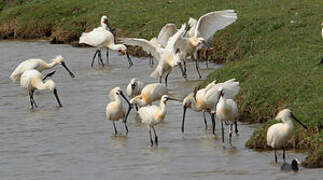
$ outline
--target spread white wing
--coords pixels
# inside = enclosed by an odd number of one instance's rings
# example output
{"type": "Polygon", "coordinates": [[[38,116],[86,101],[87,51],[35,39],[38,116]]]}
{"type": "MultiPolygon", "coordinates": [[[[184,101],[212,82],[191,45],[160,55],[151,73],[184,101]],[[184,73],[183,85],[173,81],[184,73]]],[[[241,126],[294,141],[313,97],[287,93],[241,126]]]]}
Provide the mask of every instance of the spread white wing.
{"type": "Polygon", "coordinates": [[[166,47],[168,41],[170,37],[171,37],[177,32],[176,25],[174,24],[168,23],[170,24],[166,24],[161,30],[159,34],[157,39],[160,44],[164,47],[166,47]]]}
{"type": "Polygon", "coordinates": [[[231,24],[237,20],[237,14],[233,11],[235,10],[224,10],[222,11],[217,11],[205,14],[199,18],[195,31],[195,37],[201,37],[205,39],[206,40],[208,40],[213,37],[214,33],[217,31],[222,29],[231,24]]]}
{"type": "Polygon", "coordinates": [[[159,55],[158,50],[159,47],[155,44],[154,43],[149,41],[145,39],[129,38],[121,38],[121,41],[125,44],[129,45],[142,47],[145,52],[152,54],[155,58],[160,59],[159,55]]]}
{"type": "Polygon", "coordinates": [[[166,49],[174,53],[175,54],[177,49],[179,45],[179,44],[183,38],[184,37],[182,37],[185,31],[186,25],[187,24],[183,24],[179,30],[170,38],[169,39],[167,43],[166,49]]]}

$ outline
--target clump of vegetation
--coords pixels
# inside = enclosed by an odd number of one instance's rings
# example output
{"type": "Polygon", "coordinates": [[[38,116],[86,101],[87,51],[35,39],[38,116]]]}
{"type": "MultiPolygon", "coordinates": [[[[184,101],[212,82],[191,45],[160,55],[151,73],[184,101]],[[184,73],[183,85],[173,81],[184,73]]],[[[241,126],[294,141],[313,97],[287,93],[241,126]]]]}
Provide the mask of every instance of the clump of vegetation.
{"type": "Polygon", "coordinates": [[[139,37],[149,39],[157,35],[161,27],[167,23],[175,23],[179,26],[191,17],[197,18],[209,11],[228,9],[235,9],[238,14],[238,20],[224,30],[216,33],[213,45],[216,49],[212,53],[212,59],[228,63],[224,67],[210,74],[204,84],[216,79],[218,83],[235,77],[241,84],[241,90],[237,98],[241,121],[258,122],[267,122],[263,127],[256,131],[247,143],[247,147],[266,149],[265,136],[267,127],[276,121],[271,120],[281,108],[290,108],[310,129],[306,131],[297,127],[295,134],[287,147],[306,150],[310,153],[303,165],[307,167],[322,167],[323,147],[322,119],[323,115],[323,65],[316,65],[323,56],[323,42],[320,35],[323,9],[323,0],[317,0],[275,0],[271,1],[257,0],[226,1],[222,0],[178,0],[174,1],[156,0],[120,0],[116,1],[96,0],[32,0],[20,3],[0,3],[0,38],[7,39],[46,38],[58,43],[76,43],[82,31],[88,31],[99,25],[101,15],[108,15],[112,27],[116,28],[117,36],[130,37],[139,37]]]}

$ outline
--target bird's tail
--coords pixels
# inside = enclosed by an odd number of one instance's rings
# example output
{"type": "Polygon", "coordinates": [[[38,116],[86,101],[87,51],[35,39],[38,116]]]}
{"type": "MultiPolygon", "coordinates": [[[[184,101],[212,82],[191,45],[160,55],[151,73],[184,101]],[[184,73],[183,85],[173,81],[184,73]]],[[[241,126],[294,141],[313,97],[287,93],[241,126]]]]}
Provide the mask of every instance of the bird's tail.
{"type": "Polygon", "coordinates": [[[239,93],[240,89],[239,82],[235,81],[235,79],[230,79],[232,80],[229,80],[223,83],[224,94],[226,97],[227,98],[232,99],[239,93]]]}

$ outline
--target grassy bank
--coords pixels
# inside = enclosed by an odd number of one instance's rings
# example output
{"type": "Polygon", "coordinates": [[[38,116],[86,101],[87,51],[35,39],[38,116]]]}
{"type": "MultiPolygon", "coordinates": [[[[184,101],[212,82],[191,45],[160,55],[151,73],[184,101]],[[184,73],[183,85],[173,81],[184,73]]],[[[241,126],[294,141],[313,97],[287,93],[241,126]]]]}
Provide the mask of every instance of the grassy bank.
{"type": "Polygon", "coordinates": [[[215,50],[213,54],[213,59],[228,62],[226,66],[210,74],[205,83],[216,79],[220,82],[234,77],[241,82],[241,91],[237,99],[240,111],[240,117],[241,121],[258,122],[266,122],[263,128],[258,129],[246,144],[251,148],[267,149],[265,142],[265,133],[268,126],[276,121],[271,120],[281,108],[290,108],[311,130],[305,131],[297,126],[295,134],[289,144],[290,148],[302,149],[307,151],[311,154],[303,164],[307,167],[322,167],[323,149],[323,133],[319,131],[323,123],[323,65],[316,65],[323,56],[323,41],[320,36],[321,24],[323,20],[323,0],[309,0],[305,2],[301,0],[239,0],[235,1],[215,0],[122,0],[115,1],[97,0],[32,0],[0,5],[0,39],[11,39],[48,38],[56,42],[69,43],[76,42],[82,31],[88,31],[99,25],[99,20],[102,15],[107,15],[110,20],[111,26],[116,28],[118,36],[151,38],[157,35],[161,27],[166,23],[171,22],[179,25],[187,21],[190,16],[197,17],[209,11],[225,9],[235,9],[238,13],[239,18],[237,22],[216,34],[214,42],[215,50]]]}

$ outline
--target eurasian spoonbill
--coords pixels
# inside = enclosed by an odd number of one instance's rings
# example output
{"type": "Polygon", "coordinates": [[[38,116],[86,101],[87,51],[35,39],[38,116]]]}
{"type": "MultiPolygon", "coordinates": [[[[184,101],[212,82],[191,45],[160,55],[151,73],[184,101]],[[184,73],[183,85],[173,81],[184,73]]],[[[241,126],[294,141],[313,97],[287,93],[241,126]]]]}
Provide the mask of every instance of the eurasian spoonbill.
{"type": "Polygon", "coordinates": [[[114,36],[110,30],[108,20],[106,16],[102,16],[101,21],[101,27],[96,28],[89,32],[83,32],[80,38],[79,43],[82,44],[82,43],[98,48],[94,55],[92,59],[91,67],[93,67],[94,61],[97,54],[102,65],[104,66],[101,56],[101,51],[100,49],[104,47],[108,48],[107,51],[107,63],[109,63],[109,49],[120,52],[121,53],[127,57],[129,65],[129,69],[133,64],[132,61],[128,53],[128,51],[125,45],[121,44],[115,44],[114,40],[114,36]]]}
{"type": "Polygon", "coordinates": [[[214,114],[210,112],[215,106],[219,98],[220,94],[218,90],[218,89],[222,87],[224,91],[224,96],[227,98],[231,98],[231,99],[237,95],[240,89],[239,83],[234,79],[232,79],[225,82],[216,84],[216,80],[210,83],[204,88],[189,94],[189,95],[184,98],[183,103],[183,117],[181,131],[184,132],[184,124],[186,112],[187,108],[190,108],[196,112],[198,112],[202,111],[203,113],[205,125],[207,129],[207,123],[205,117],[205,112],[209,112],[210,115],[212,119],[212,129],[213,135],[215,132],[215,121],[214,114]]]}
{"type": "Polygon", "coordinates": [[[270,126],[267,131],[267,145],[273,148],[274,149],[275,157],[275,161],[277,164],[277,157],[276,150],[279,149],[283,149],[283,159],[285,162],[285,147],[292,134],[294,127],[292,120],[293,119],[306,129],[308,128],[299,120],[295,117],[291,110],[287,109],[282,109],[277,115],[275,119],[277,120],[281,120],[282,122],[270,126]]]}
{"type": "Polygon", "coordinates": [[[115,121],[120,121],[118,120],[123,119],[124,125],[125,125],[126,133],[128,133],[128,128],[126,122],[127,122],[127,118],[126,113],[121,100],[121,97],[125,99],[125,100],[128,104],[130,107],[130,104],[126,97],[124,95],[120,87],[116,87],[110,91],[110,99],[114,100],[106,105],[106,115],[107,119],[112,121],[115,133],[116,136],[117,134],[117,130],[115,125],[115,121]],[[115,95],[113,95],[113,98],[111,97],[112,93],[115,93],[115,95]]]}
{"type": "Polygon", "coordinates": [[[50,69],[54,67],[58,64],[61,64],[69,73],[72,78],[76,77],[75,76],[69,69],[66,65],[64,61],[64,58],[60,55],[53,59],[51,63],[47,63],[47,62],[41,59],[29,59],[22,62],[18,65],[10,76],[10,79],[14,82],[15,82],[19,81],[21,76],[25,71],[34,69],[40,72],[44,71],[42,70],[50,69]]]}
{"type": "Polygon", "coordinates": [[[157,106],[155,105],[143,107],[138,110],[139,117],[140,117],[143,124],[147,125],[147,129],[148,128],[151,145],[152,147],[154,143],[153,142],[151,133],[151,129],[153,129],[155,137],[155,144],[158,145],[158,137],[154,127],[155,126],[163,121],[167,113],[166,106],[167,101],[170,100],[174,100],[179,101],[176,99],[172,98],[167,95],[163,95],[160,100],[160,106],[157,106]]]}
{"type": "MultiPolygon", "coordinates": [[[[53,80],[48,80],[45,82],[43,82],[43,78],[41,73],[38,71],[34,69],[30,70],[27,70],[23,72],[20,79],[20,83],[21,87],[26,89],[28,92],[30,97],[31,109],[33,109],[35,105],[36,109],[38,107],[33,97],[34,91],[37,90],[44,90],[48,89],[53,92],[53,93],[55,96],[58,103],[59,107],[62,107],[62,105],[57,94],[57,91],[55,83],[53,80]]],[[[49,73],[52,74],[54,73],[49,73]]]]}
{"type": "Polygon", "coordinates": [[[141,94],[141,92],[145,85],[145,83],[141,81],[136,78],[132,78],[130,82],[127,87],[127,92],[126,90],[128,97],[132,98],[141,94]]]}

